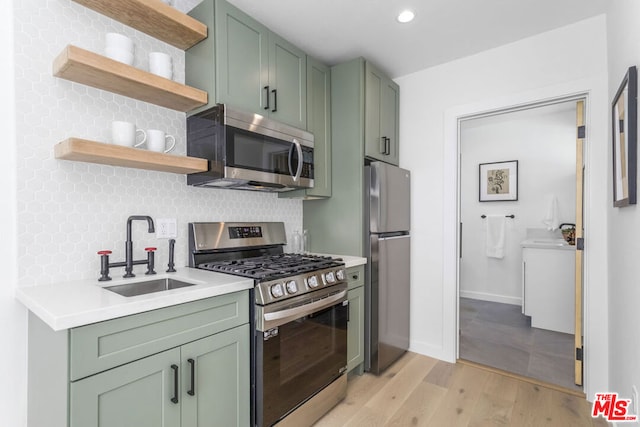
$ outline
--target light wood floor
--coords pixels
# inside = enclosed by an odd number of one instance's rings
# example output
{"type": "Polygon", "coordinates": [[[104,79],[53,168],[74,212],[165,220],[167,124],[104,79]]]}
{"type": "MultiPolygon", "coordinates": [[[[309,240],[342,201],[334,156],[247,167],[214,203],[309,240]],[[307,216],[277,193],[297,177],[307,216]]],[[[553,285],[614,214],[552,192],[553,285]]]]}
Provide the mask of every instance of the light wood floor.
{"type": "Polygon", "coordinates": [[[351,426],[361,427],[388,426],[432,426],[436,427],[463,426],[532,426],[570,426],[583,427],[608,425],[602,418],[594,419],[590,417],[591,404],[583,398],[502,375],[467,364],[452,364],[409,352],[378,377],[367,373],[349,378],[347,398],[316,423],[314,427],[328,427],[351,426]]]}

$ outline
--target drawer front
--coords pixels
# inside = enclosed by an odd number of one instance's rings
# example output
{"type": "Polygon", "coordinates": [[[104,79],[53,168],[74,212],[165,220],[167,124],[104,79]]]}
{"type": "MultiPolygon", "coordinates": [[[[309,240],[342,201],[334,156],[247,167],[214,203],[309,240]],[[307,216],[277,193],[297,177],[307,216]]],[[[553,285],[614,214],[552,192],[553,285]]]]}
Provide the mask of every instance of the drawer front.
{"type": "Polygon", "coordinates": [[[359,266],[353,267],[346,269],[346,273],[348,282],[348,289],[353,289],[360,286],[364,286],[364,264],[359,266]]]}
{"type": "Polygon", "coordinates": [[[236,293],[205,299],[75,328],[70,331],[70,376],[72,381],[190,342],[249,322],[249,301],[248,290],[236,293]]]}

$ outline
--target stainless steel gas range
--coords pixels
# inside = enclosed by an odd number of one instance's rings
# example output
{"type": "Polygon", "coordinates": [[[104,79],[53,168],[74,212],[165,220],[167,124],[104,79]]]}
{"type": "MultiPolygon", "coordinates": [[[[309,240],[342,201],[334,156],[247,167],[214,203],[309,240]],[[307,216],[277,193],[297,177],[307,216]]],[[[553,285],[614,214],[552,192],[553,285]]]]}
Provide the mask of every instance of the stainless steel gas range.
{"type": "Polygon", "coordinates": [[[348,308],[346,276],[342,260],[306,254],[284,254],[286,239],[284,224],[279,222],[251,223],[189,223],[189,263],[191,267],[252,278],[255,282],[252,297],[251,316],[254,334],[251,359],[252,397],[252,425],[260,427],[273,425],[298,427],[312,424],[346,396],[347,334],[348,308]]]}

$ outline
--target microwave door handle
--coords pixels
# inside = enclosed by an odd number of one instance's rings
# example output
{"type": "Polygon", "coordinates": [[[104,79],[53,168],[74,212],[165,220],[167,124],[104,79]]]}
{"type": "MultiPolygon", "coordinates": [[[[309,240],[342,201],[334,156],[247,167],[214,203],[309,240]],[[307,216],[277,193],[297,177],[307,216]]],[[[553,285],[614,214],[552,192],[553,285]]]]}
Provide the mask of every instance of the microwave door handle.
{"type": "Polygon", "coordinates": [[[298,155],[298,167],[295,175],[293,178],[294,182],[299,180],[298,179],[300,178],[303,166],[304,161],[303,160],[303,153],[300,142],[294,138],[293,141],[296,147],[298,155]]]}

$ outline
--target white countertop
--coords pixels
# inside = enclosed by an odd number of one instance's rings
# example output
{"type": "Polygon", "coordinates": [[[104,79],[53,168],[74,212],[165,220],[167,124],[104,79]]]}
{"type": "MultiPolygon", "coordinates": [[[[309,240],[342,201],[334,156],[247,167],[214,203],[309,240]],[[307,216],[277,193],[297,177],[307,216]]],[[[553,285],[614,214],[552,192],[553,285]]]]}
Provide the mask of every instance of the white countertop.
{"type": "Polygon", "coordinates": [[[20,288],[16,292],[16,298],[54,330],[57,331],[165,307],[253,288],[254,284],[253,279],[183,267],[174,273],[165,273],[148,276],[141,274],[132,279],[115,278],[111,281],[103,282],[93,279],[58,284],[20,288]],[[196,284],[192,286],[130,297],[126,297],[105,289],[103,287],[165,278],[167,277],[196,284]]]}
{"type": "MultiPolygon", "coordinates": [[[[165,273],[148,276],[140,273],[133,279],[114,278],[110,281],[100,282],[96,279],[91,279],[48,285],[19,288],[16,292],[16,298],[55,331],[62,330],[179,304],[253,288],[254,283],[252,279],[186,267],[181,267],[174,273],[165,273]],[[195,284],[191,286],[130,297],[126,297],[102,288],[104,287],[160,279],[168,277],[195,284]]],[[[341,258],[347,268],[366,264],[367,258],[341,255],[321,254],[335,258],[341,258]]]]}
{"type": "Polygon", "coordinates": [[[528,248],[549,249],[564,250],[575,251],[575,245],[570,245],[563,239],[532,238],[522,241],[520,245],[523,248],[528,248]]]}
{"type": "Polygon", "coordinates": [[[367,258],[345,255],[328,254],[318,253],[309,253],[313,255],[328,256],[332,258],[341,258],[345,264],[345,268],[349,268],[361,265],[365,265],[367,262],[367,258]]]}

